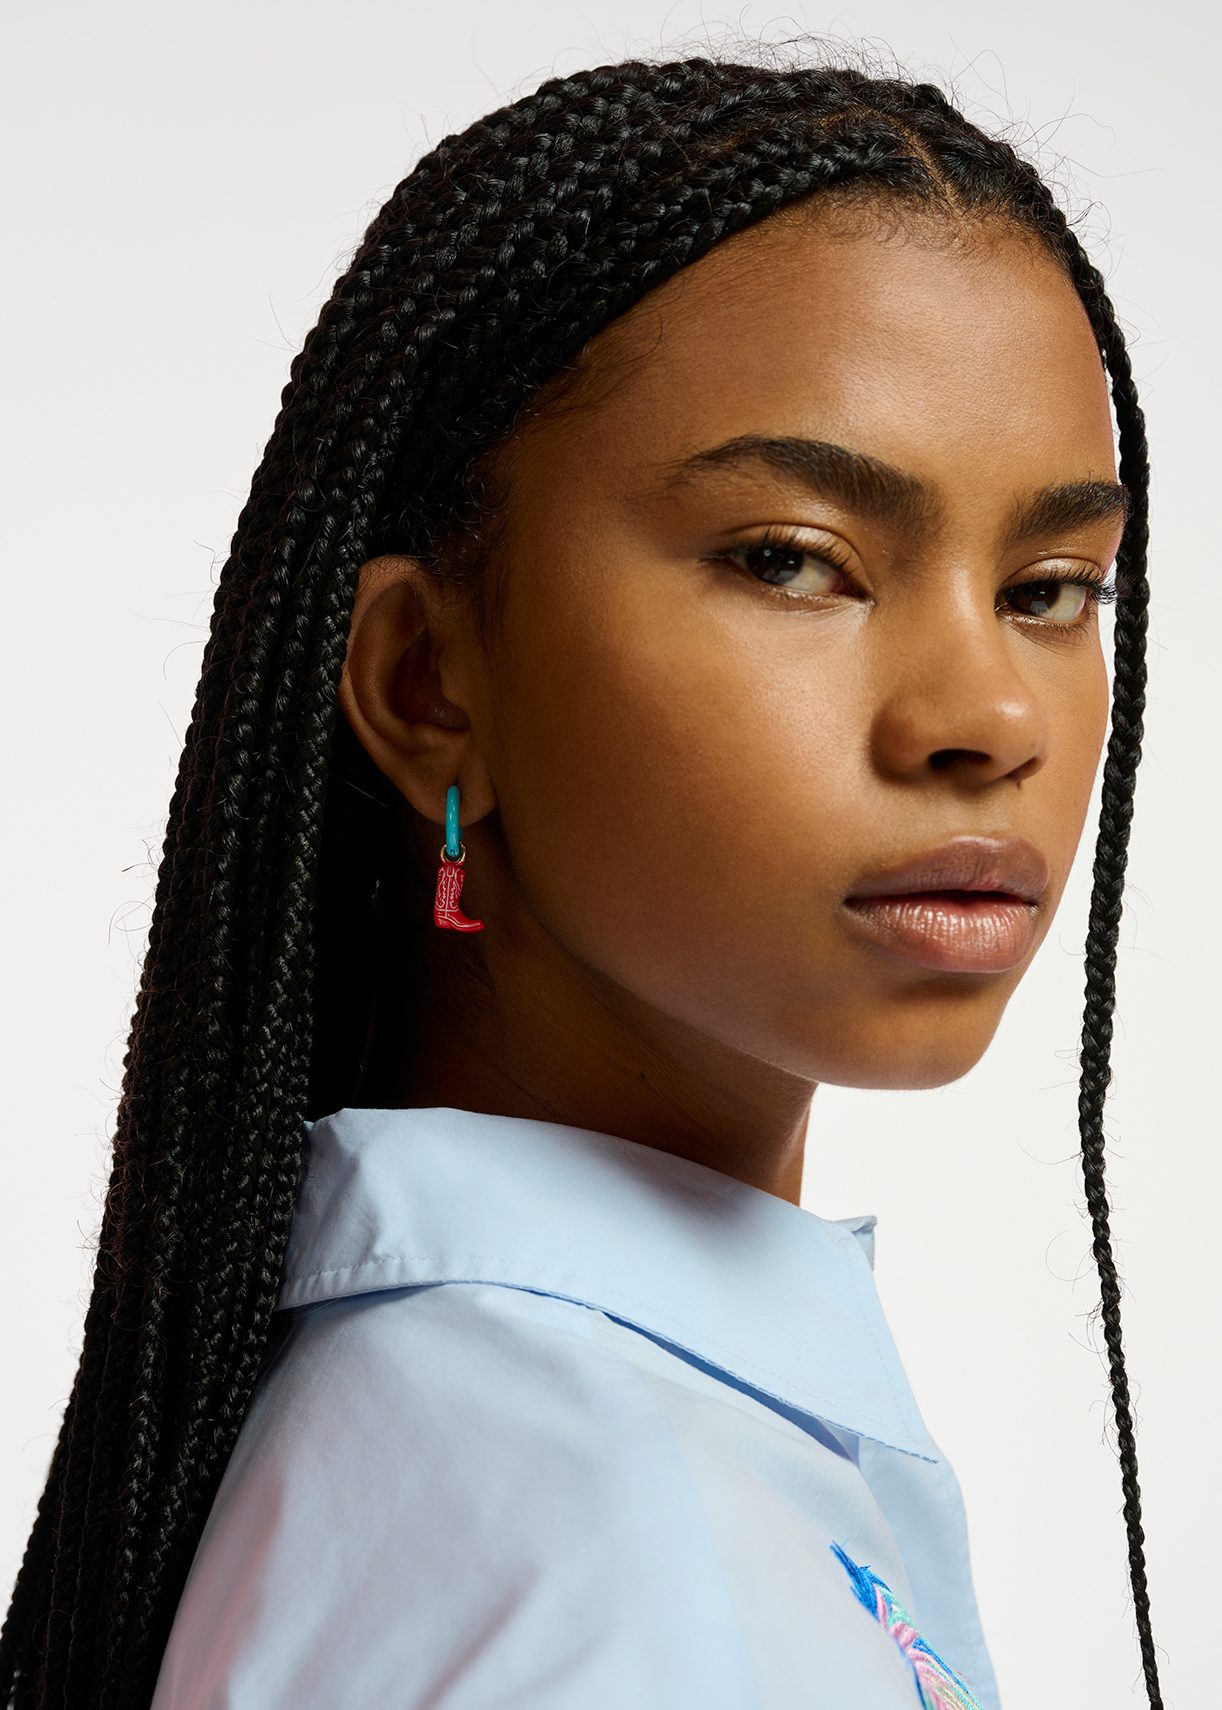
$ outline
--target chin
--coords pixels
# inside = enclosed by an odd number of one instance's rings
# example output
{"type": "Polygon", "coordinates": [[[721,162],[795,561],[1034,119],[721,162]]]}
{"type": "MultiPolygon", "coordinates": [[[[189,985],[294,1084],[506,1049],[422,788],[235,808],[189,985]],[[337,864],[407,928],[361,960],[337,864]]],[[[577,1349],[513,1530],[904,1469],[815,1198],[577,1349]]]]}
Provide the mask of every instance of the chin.
{"type": "Polygon", "coordinates": [[[884,1061],[860,1065],[856,1071],[844,1076],[826,1075],[820,1078],[825,1082],[869,1090],[926,1090],[948,1085],[968,1073],[983,1057],[983,1046],[979,1051],[954,1057],[941,1053],[910,1062],[884,1061]]]}
{"type": "Polygon", "coordinates": [[[822,1062],[812,1070],[814,1080],[867,1090],[925,1090],[945,1086],[963,1077],[978,1064],[995,1035],[1005,1004],[970,1014],[963,1012],[949,1017],[942,1006],[925,1006],[923,1012],[900,1018],[895,1015],[876,1015],[848,1027],[832,1063],[822,1051],[822,1062]]]}

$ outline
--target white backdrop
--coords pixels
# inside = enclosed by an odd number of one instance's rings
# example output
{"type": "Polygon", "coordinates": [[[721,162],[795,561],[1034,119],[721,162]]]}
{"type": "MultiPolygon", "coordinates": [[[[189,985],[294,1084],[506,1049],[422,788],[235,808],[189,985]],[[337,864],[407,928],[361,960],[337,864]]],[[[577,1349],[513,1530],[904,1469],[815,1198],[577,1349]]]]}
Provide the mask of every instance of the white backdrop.
{"type": "MultiPolygon", "coordinates": [[[[1122,939],[1108,1166],[1137,1429],[1153,1616],[1168,1710],[1217,1700],[1216,1636],[1207,1622],[1222,1504],[1210,1429],[1219,1399],[1211,1228],[1222,1185],[1209,1083],[1218,1027],[1217,794],[1214,638],[1218,240],[1217,17],[1185,0],[1001,4],[999,0],[883,0],[853,12],[630,0],[529,0],[525,12],[492,0],[429,7],[351,0],[342,11],[306,0],[219,0],[192,10],[116,0],[104,7],[27,3],[10,12],[4,98],[6,320],[4,790],[6,1125],[0,1231],[6,1397],[0,1413],[0,1607],[6,1605],[77,1364],[127,1037],[167,810],[220,568],[292,360],[373,213],[425,149],[549,76],[659,48],[702,52],[734,32],[775,42],[805,32],[862,42],[888,67],[941,82],[972,117],[1034,157],[1081,223],[1130,339],[1153,460],[1149,706],[1122,939]]],[[[926,1419],[964,1484],[979,1604],[1007,1706],[1144,1705],[1127,1574],[1119,1472],[1076,1132],[1077,1049],[1092,819],[1060,914],[982,1063],[960,1082],[933,1092],[818,1091],[811,1120],[803,1203],[824,1216],[878,1213],[878,1284],[926,1419]]]]}

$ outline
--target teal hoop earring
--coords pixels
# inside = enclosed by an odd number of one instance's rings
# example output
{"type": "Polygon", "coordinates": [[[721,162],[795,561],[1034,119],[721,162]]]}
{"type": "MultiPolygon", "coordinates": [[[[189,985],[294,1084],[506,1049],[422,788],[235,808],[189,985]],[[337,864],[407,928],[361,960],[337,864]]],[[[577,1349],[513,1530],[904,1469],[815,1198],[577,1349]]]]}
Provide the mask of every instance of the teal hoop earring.
{"type": "Polygon", "coordinates": [[[446,803],[446,840],[440,851],[441,862],[437,882],[433,914],[435,926],[461,931],[475,931],[484,929],[484,921],[466,916],[458,905],[465,877],[464,865],[467,851],[462,843],[459,822],[459,785],[453,784],[448,788],[446,803]]]}

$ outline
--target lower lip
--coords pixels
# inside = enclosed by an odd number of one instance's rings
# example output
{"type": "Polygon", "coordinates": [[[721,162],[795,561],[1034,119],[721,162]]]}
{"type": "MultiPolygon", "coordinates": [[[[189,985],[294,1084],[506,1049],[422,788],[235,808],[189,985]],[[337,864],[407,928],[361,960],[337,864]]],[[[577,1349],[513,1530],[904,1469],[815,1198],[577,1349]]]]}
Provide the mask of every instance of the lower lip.
{"type": "Polygon", "coordinates": [[[1033,948],[1036,931],[1037,906],[1018,899],[1005,900],[995,895],[920,893],[908,895],[850,899],[843,904],[853,922],[873,943],[901,957],[938,971],[983,973],[1008,971],[1023,961],[1033,948]]]}

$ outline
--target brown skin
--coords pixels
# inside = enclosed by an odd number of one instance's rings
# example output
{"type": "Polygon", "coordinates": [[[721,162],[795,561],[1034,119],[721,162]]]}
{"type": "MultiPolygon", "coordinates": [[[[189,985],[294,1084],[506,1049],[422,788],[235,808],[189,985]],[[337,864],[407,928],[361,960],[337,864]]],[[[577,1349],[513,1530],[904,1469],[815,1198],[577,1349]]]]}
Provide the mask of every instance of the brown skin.
{"type": "Polygon", "coordinates": [[[1007,973],[936,973],[866,943],[847,929],[842,899],[863,876],[964,833],[1026,836],[1052,866],[1035,945],[1046,936],[1080,840],[1107,725],[1108,685],[1096,611],[1068,588],[1049,618],[1002,594],[1026,579],[1108,569],[1122,537],[1118,519],[998,548],[1014,499],[1049,482],[1117,477],[1106,378],[1081,302],[1049,256],[1012,229],[905,224],[903,232],[793,210],[746,229],[660,287],[590,342],[584,364],[587,408],[544,413],[510,446],[506,626],[487,657],[464,608],[407,557],[381,557],[363,567],[339,700],[358,738],[419,817],[418,853],[435,879],[449,785],[459,783],[467,878],[459,907],[487,924],[481,934],[427,930],[422,1014],[407,1025],[386,1006],[360,1101],[371,1107],[450,1106],[577,1125],[660,1147],[799,1204],[808,1113],[819,1081],[866,1088],[928,1088],[958,1079],[981,1058],[1031,957],[1007,973]],[[870,519],[775,472],[721,473],[648,500],[662,463],[748,432],[834,440],[915,473],[936,488],[945,517],[929,535],[870,519]],[[702,563],[776,525],[849,557],[847,572],[798,557],[795,598],[759,579],[759,559],[702,563]],[[454,976],[482,955],[491,986],[454,976]]]}

